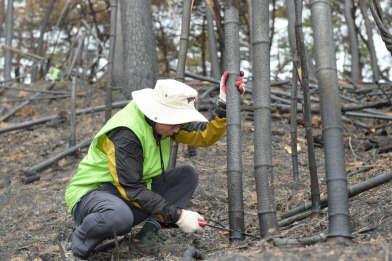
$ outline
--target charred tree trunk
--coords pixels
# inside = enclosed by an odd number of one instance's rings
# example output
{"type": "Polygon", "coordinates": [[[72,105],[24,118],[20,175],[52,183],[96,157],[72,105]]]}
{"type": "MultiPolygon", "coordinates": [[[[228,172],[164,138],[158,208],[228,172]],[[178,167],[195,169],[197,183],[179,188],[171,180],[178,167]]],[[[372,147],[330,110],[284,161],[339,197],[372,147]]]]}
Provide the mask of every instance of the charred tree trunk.
{"type": "Polygon", "coordinates": [[[153,88],[159,76],[155,37],[153,32],[152,19],[150,11],[150,1],[140,0],[131,1],[121,0],[121,23],[123,38],[123,53],[124,57],[123,62],[123,77],[125,78],[124,85],[122,87],[124,99],[130,99],[132,91],[145,88],[153,88]]]}

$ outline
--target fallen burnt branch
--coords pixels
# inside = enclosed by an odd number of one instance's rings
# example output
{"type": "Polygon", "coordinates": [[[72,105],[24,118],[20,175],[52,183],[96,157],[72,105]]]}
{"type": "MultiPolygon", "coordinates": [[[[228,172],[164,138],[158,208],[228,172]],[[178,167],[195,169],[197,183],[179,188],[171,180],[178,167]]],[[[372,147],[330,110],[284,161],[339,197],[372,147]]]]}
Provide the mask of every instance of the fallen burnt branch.
{"type": "MultiPolygon", "coordinates": [[[[37,98],[40,94],[41,96],[42,92],[38,92],[29,99],[28,99],[19,105],[14,108],[7,114],[0,118],[0,121],[4,121],[8,119],[10,117],[15,113],[31,102],[32,99],[37,98]]],[[[55,86],[55,83],[52,83],[43,90],[49,90],[55,86]]]]}
{"type": "Polygon", "coordinates": [[[24,184],[27,184],[39,179],[38,171],[46,167],[63,158],[79,150],[79,149],[90,145],[93,139],[91,138],[80,143],[60,153],[55,156],[36,165],[30,168],[25,172],[25,176],[30,177],[30,178],[24,180],[24,184]]]}
{"type": "Polygon", "coordinates": [[[314,236],[302,238],[273,238],[272,241],[275,246],[284,246],[289,247],[304,246],[313,244],[321,242],[327,242],[327,236],[325,235],[316,235],[314,236]]]}
{"type": "Polygon", "coordinates": [[[12,52],[26,58],[34,60],[39,60],[39,61],[44,59],[44,57],[31,53],[22,51],[22,50],[15,48],[12,47],[7,45],[2,45],[2,49],[12,52]]]}
{"type": "Polygon", "coordinates": [[[359,110],[367,108],[380,108],[388,106],[392,105],[391,104],[388,100],[383,100],[376,102],[363,104],[351,105],[344,105],[341,107],[341,111],[344,112],[350,111],[359,110]]]}
{"type": "MultiPolygon", "coordinates": [[[[355,185],[350,186],[348,189],[348,193],[349,197],[352,197],[357,195],[363,192],[380,185],[392,179],[392,171],[388,171],[388,172],[381,174],[370,179],[355,185]]],[[[299,213],[310,209],[313,203],[309,202],[288,211],[282,214],[282,218],[286,218],[290,217],[299,213]]],[[[327,207],[328,205],[328,197],[324,197],[322,198],[321,199],[321,204],[322,208],[327,207]]]]}
{"type": "Polygon", "coordinates": [[[300,213],[294,216],[290,217],[289,217],[278,222],[278,226],[280,227],[284,227],[289,225],[297,221],[303,220],[304,219],[312,215],[312,213],[311,211],[307,211],[307,212],[300,213]]]}
{"type": "MultiPolygon", "coordinates": [[[[2,128],[0,128],[0,134],[3,133],[14,130],[18,129],[27,128],[34,125],[41,124],[46,122],[57,118],[59,114],[57,114],[34,120],[25,122],[18,124],[13,125],[2,128]]],[[[99,105],[101,106],[92,107],[76,111],[76,115],[84,114],[103,111],[105,109],[105,105],[99,105]]],[[[117,102],[112,104],[112,108],[121,108],[127,105],[130,101],[128,99],[127,101],[123,101],[117,102]]]]}
{"type": "Polygon", "coordinates": [[[348,111],[348,112],[343,113],[348,116],[352,116],[364,118],[370,118],[386,120],[392,120],[392,116],[387,114],[378,113],[378,114],[365,113],[357,112],[348,111]]]}
{"type": "Polygon", "coordinates": [[[21,87],[17,87],[1,86],[1,88],[4,88],[10,90],[18,91],[35,92],[49,93],[54,94],[66,94],[69,92],[63,91],[57,91],[45,90],[41,90],[29,88],[21,87]]]}
{"type": "MultiPolygon", "coordinates": [[[[31,101],[36,100],[54,99],[58,99],[67,98],[71,96],[70,94],[65,94],[63,95],[57,95],[53,96],[39,97],[32,99],[34,98],[27,99],[31,101]]],[[[12,99],[14,100],[9,100],[3,102],[5,103],[22,102],[28,100],[26,99],[12,99]]],[[[75,94],[78,96],[85,96],[85,94],[75,94]]]]}
{"type": "MultiPolygon", "coordinates": [[[[220,80],[200,75],[188,72],[185,72],[185,76],[199,80],[206,81],[213,83],[220,84],[220,80]]],[[[270,82],[271,86],[280,86],[282,85],[291,83],[291,81],[281,81],[279,82],[270,82]]],[[[246,87],[246,92],[251,92],[252,86],[251,84],[247,84],[246,87]]],[[[169,69],[172,71],[176,71],[175,69],[171,68],[169,69]]]]}

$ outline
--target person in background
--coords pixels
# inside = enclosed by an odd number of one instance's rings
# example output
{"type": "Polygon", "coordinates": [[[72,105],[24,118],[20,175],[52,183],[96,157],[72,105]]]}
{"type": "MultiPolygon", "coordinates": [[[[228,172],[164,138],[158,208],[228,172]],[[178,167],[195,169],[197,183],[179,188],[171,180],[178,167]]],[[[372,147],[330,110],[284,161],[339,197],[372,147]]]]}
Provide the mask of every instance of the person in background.
{"type": "Polygon", "coordinates": [[[58,81],[64,81],[64,78],[62,73],[60,69],[56,67],[54,63],[50,63],[49,66],[49,71],[51,75],[50,74],[49,80],[53,82],[54,83],[58,81]]]}
{"type": "MultiPolygon", "coordinates": [[[[197,91],[182,82],[169,79],[157,81],[154,89],[148,88],[132,92],[133,100],[125,107],[114,115],[95,136],[85,157],[80,163],[76,173],[71,180],[65,192],[65,199],[77,227],[69,236],[65,244],[67,260],[82,260],[87,258],[99,243],[114,236],[114,229],[116,235],[125,235],[130,232],[131,228],[145,221],[143,227],[130,239],[130,250],[145,254],[156,254],[162,251],[168,252],[172,249],[170,245],[164,245],[156,235],[160,229],[176,227],[187,233],[202,231],[199,220],[205,220],[199,213],[186,209],[198,183],[198,173],[192,166],[186,165],[169,169],[170,142],[177,142],[197,147],[204,147],[214,145],[226,132],[226,81],[229,73],[225,72],[221,80],[219,98],[208,120],[194,108],[197,97],[197,91]]],[[[237,79],[236,85],[241,95],[246,91],[243,82],[243,71],[237,79]]]]}

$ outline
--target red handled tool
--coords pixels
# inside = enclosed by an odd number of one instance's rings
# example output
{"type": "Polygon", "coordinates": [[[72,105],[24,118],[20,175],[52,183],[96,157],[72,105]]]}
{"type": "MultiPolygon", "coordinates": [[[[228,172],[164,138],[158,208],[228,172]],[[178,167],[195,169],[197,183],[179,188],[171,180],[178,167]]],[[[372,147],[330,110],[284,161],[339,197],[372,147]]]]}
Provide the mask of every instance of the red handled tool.
{"type": "Polygon", "coordinates": [[[262,238],[253,235],[242,232],[236,231],[231,229],[220,227],[213,225],[208,224],[207,221],[201,220],[199,220],[199,225],[203,227],[208,226],[212,228],[213,228],[225,231],[240,233],[246,236],[252,237],[260,240],[262,238]]]}

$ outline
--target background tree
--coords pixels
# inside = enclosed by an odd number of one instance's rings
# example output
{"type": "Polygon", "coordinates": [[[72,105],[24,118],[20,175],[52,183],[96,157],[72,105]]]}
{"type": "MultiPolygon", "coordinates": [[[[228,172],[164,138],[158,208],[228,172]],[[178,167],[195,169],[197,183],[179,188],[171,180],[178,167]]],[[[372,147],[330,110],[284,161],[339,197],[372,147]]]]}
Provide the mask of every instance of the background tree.
{"type": "MultiPolygon", "coordinates": [[[[44,35],[48,26],[49,19],[52,12],[55,0],[50,0],[50,2],[48,6],[47,11],[44,18],[41,26],[40,35],[38,41],[37,47],[35,53],[35,54],[40,55],[42,55],[42,51],[44,38],[44,35]]],[[[37,79],[38,68],[35,68],[32,73],[31,79],[34,83],[37,79]]]]}
{"type": "Polygon", "coordinates": [[[4,19],[4,14],[5,0],[0,0],[0,36],[1,38],[2,31],[2,27],[4,19]]]}
{"type": "Polygon", "coordinates": [[[344,12],[346,20],[348,31],[350,41],[351,59],[351,76],[353,81],[357,81],[360,80],[360,71],[359,58],[358,41],[357,36],[354,25],[355,11],[352,4],[352,0],[345,0],[345,7],[344,12]]]}
{"type": "Polygon", "coordinates": [[[121,77],[124,77],[124,86],[122,86],[123,94],[126,99],[130,99],[132,91],[145,88],[153,88],[157,80],[159,75],[156,48],[156,43],[152,27],[152,19],[150,11],[150,1],[140,0],[131,1],[121,0],[121,18],[122,36],[124,56],[121,62],[123,67],[121,77]]]}
{"type": "MultiPolygon", "coordinates": [[[[8,0],[7,2],[7,6],[6,27],[6,42],[5,40],[6,45],[11,46],[12,46],[13,33],[14,27],[13,29],[14,17],[14,13],[13,0],[8,0]]],[[[4,67],[4,79],[7,80],[11,79],[12,58],[11,52],[7,51],[5,51],[5,55],[4,56],[5,60],[4,67]]]]}
{"type": "MultiPolygon", "coordinates": [[[[105,77],[109,45],[109,34],[110,0],[88,0],[84,1],[74,0],[56,0],[48,24],[47,29],[43,35],[42,50],[41,54],[48,57],[53,61],[63,66],[67,70],[77,42],[77,37],[85,37],[83,58],[81,64],[91,84],[105,77]]],[[[151,39],[156,38],[152,42],[156,48],[159,75],[163,77],[173,77],[170,67],[174,68],[176,63],[180,33],[179,28],[182,9],[182,2],[168,0],[164,1],[151,0],[152,32],[151,39]]],[[[223,13],[227,5],[227,1],[217,0],[194,1],[192,16],[187,69],[195,73],[205,73],[209,76],[213,74],[211,65],[208,61],[211,54],[208,45],[203,46],[204,38],[211,34],[203,34],[203,18],[206,14],[205,2],[210,2],[213,7],[214,32],[217,50],[213,51],[219,59],[221,71],[224,67],[224,48],[223,13]]],[[[369,24],[364,16],[354,10],[368,8],[363,1],[356,1],[351,13],[354,23],[354,35],[357,40],[359,55],[359,74],[363,76],[365,81],[372,80],[374,73],[371,65],[375,57],[379,57],[380,77],[387,81],[390,75],[392,60],[389,54],[379,52],[385,49],[380,39],[380,33],[374,26],[373,18],[369,17],[369,24]],[[376,55],[371,55],[368,32],[373,32],[376,55]]],[[[14,45],[27,52],[36,53],[41,32],[50,1],[28,0],[18,1],[15,10],[14,23],[16,27],[14,45]]],[[[291,77],[291,58],[289,43],[287,36],[287,8],[285,0],[270,1],[270,38],[273,37],[271,49],[271,73],[274,78],[280,78],[291,77]],[[274,16],[275,22],[271,21],[274,16]]],[[[351,78],[352,66],[350,38],[348,30],[342,30],[346,25],[344,1],[332,1],[331,6],[334,38],[336,45],[337,65],[339,78],[351,78]]],[[[251,31],[249,1],[233,1],[234,6],[239,10],[240,20],[240,43],[241,67],[247,71],[247,75],[251,78],[251,52],[250,39],[251,31]]],[[[313,34],[311,29],[310,12],[304,11],[303,24],[307,57],[308,61],[314,61],[313,40],[313,34]]],[[[122,55],[115,58],[115,79],[119,80],[126,75],[122,71],[122,55]]],[[[391,27],[392,15],[389,11],[390,2],[382,2],[385,22],[391,27]]],[[[20,75],[33,65],[31,60],[20,57],[20,75]]],[[[119,25],[122,19],[118,14],[117,37],[124,32],[119,25]]],[[[308,65],[310,81],[315,79],[312,75],[313,62],[308,65]]],[[[15,71],[16,60],[17,56],[13,54],[14,62],[10,71],[15,71]]],[[[116,88],[122,88],[126,83],[119,82],[116,88]]],[[[310,9],[309,3],[305,2],[305,11],[310,9]]],[[[0,0],[0,8],[2,2],[7,4],[9,0],[0,0]]],[[[7,27],[7,23],[3,22],[3,31],[7,27]]],[[[0,40],[5,43],[5,33],[0,40]]],[[[0,68],[4,70],[5,59],[0,68]]],[[[2,70],[0,80],[5,78],[2,70]]],[[[44,70],[39,73],[43,75],[44,70]]]]}

